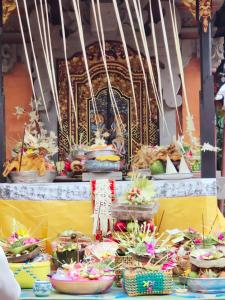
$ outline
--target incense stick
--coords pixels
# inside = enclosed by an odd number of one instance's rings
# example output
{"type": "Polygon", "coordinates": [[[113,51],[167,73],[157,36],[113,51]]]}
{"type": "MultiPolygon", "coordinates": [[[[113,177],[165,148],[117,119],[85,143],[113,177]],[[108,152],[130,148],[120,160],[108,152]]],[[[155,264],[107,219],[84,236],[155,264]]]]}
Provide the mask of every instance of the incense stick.
{"type": "Polygon", "coordinates": [[[165,210],[164,210],[161,217],[159,225],[157,230],[159,233],[159,229],[160,230],[163,219],[165,212],[165,210]]]}
{"type": "Polygon", "coordinates": [[[19,165],[19,173],[21,170],[22,161],[24,149],[24,142],[25,138],[26,124],[24,128],[22,143],[21,150],[19,165]]]}
{"type": "Polygon", "coordinates": [[[218,214],[217,214],[212,224],[209,234],[211,234],[212,231],[216,221],[218,217],[218,214]]]}
{"type": "Polygon", "coordinates": [[[203,241],[203,247],[204,249],[205,242],[205,238],[204,225],[204,215],[202,212],[202,227],[203,241]]]}

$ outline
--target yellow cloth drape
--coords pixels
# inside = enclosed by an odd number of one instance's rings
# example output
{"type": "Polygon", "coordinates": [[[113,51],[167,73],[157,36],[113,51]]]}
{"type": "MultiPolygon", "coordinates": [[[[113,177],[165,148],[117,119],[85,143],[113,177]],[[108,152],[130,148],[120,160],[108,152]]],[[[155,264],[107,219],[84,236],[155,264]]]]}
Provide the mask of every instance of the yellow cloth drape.
{"type": "MultiPolygon", "coordinates": [[[[18,226],[22,225],[28,229],[33,236],[42,238],[46,237],[53,238],[60,232],[67,229],[74,229],[82,232],[90,236],[92,232],[92,208],[91,201],[66,201],[56,200],[52,201],[10,200],[0,200],[0,236],[6,237],[10,235],[13,229],[14,220],[16,220],[18,226]]],[[[192,227],[202,232],[202,214],[204,217],[205,228],[209,230],[212,225],[216,215],[218,215],[216,223],[214,227],[216,229],[225,230],[225,219],[219,211],[217,207],[217,202],[216,197],[212,196],[202,197],[183,197],[160,199],[160,207],[155,219],[156,224],[158,224],[164,211],[164,215],[161,226],[160,231],[176,228],[181,229],[186,229],[192,227]]]]}

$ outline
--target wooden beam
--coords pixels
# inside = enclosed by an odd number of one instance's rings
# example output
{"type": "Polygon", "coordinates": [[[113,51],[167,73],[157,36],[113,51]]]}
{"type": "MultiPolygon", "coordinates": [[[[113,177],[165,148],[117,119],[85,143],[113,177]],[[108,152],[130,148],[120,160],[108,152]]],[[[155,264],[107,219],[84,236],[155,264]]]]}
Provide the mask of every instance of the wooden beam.
{"type": "Polygon", "coordinates": [[[2,61],[1,48],[2,44],[3,24],[3,0],[0,0],[0,182],[5,182],[5,178],[2,175],[3,171],[3,167],[6,157],[6,153],[5,134],[5,102],[3,90],[3,82],[2,65],[2,61]]]}
{"type": "MultiPolygon", "coordinates": [[[[214,92],[214,85],[212,73],[211,60],[211,49],[212,45],[211,30],[211,15],[208,16],[207,21],[201,15],[200,4],[204,5],[203,0],[197,0],[197,17],[199,30],[200,46],[201,75],[200,107],[200,123],[201,145],[208,143],[214,146],[215,144],[215,115],[214,92]]],[[[209,151],[201,152],[201,176],[204,178],[214,178],[216,175],[216,156],[215,152],[209,151]]]]}

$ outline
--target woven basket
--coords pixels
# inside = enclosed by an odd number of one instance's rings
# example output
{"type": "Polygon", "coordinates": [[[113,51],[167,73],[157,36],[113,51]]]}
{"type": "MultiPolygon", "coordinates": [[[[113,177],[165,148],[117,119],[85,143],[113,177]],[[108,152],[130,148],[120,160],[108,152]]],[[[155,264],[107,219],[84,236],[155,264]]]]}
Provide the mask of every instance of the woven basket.
{"type": "Polygon", "coordinates": [[[115,259],[115,275],[116,273],[115,279],[115,283],[117,287],[122,287],[122,276],[125,269],[128,268],[132,267],[134,264],[134,260],[132,256],[116,256],[115,259]]]}
{"type": "Polygon", "coordinates": [[[171,271],[151,271],[141,268],[137,268],[135,269],[129,269],[123,272],[124,286],[125,290],[129,296],[135,296],[148,295],[157,294],[161,295],[166,294],[171,294],[173,291],[173,280],[171,271]]]}

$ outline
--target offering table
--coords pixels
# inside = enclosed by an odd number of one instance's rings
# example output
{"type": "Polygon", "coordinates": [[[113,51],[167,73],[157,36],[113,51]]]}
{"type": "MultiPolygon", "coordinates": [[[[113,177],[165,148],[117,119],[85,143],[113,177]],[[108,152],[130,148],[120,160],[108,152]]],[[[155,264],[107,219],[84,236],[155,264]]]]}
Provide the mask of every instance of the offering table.
{"type": "Polygon", "coordinates": [[[131,300],[132,298],[136,300],[146,300],[144,299],[158,300],[162,299],[167,300],[173,300],[196,299],[221,299],[221,300],[225,299],[225,294],[199,294],[187,292],[177,293],[171,295],[157,296],[153,295],[149,296],[144,296],[130,297],[125,293],[124,293],[122,289],[114,288],[112,288],[108,293],[96,295],[83,295],[85,296],[77,295],[68,295],[53,293],[50,296],[46,297],[36,297],[34,296],[32,291],[30,290],[23,290],[21,296],[20,300],[35,300],[39,299],[48,300],[100,300],[111,300],[115,299],[126,300],[131,300]]]}
{"type": "MultiPolygon", "coordinates": [[[[1,235],[8,236],[12,233],[15,220],[18,227],[22,225],[26,227],[33,236],[53,238],[61,231],[72,228],[88,235],[92,235],[92,215],[91,184],[84,182],[75,182],[73,183],[28,184],[0,184],[0,207],[1,235]]],[[[177,228],[182,229],[186,229],[192,227],[202,232],[202,219],[204,218],[205,231],[209,231],[214,222],[214,228],[225,231],[225,220],[217,207],[216,186],[216,179],[206,179],[196,178],[184,180],[155,181],[155,198],[159,199],[160,207],[155,219],[157,225],[162,218],[160,231],[177,228]]],[[[130,181],[118,181],[116,184],[116,192],[119,196],[126,191],[130,184],[130,181]]]]}

